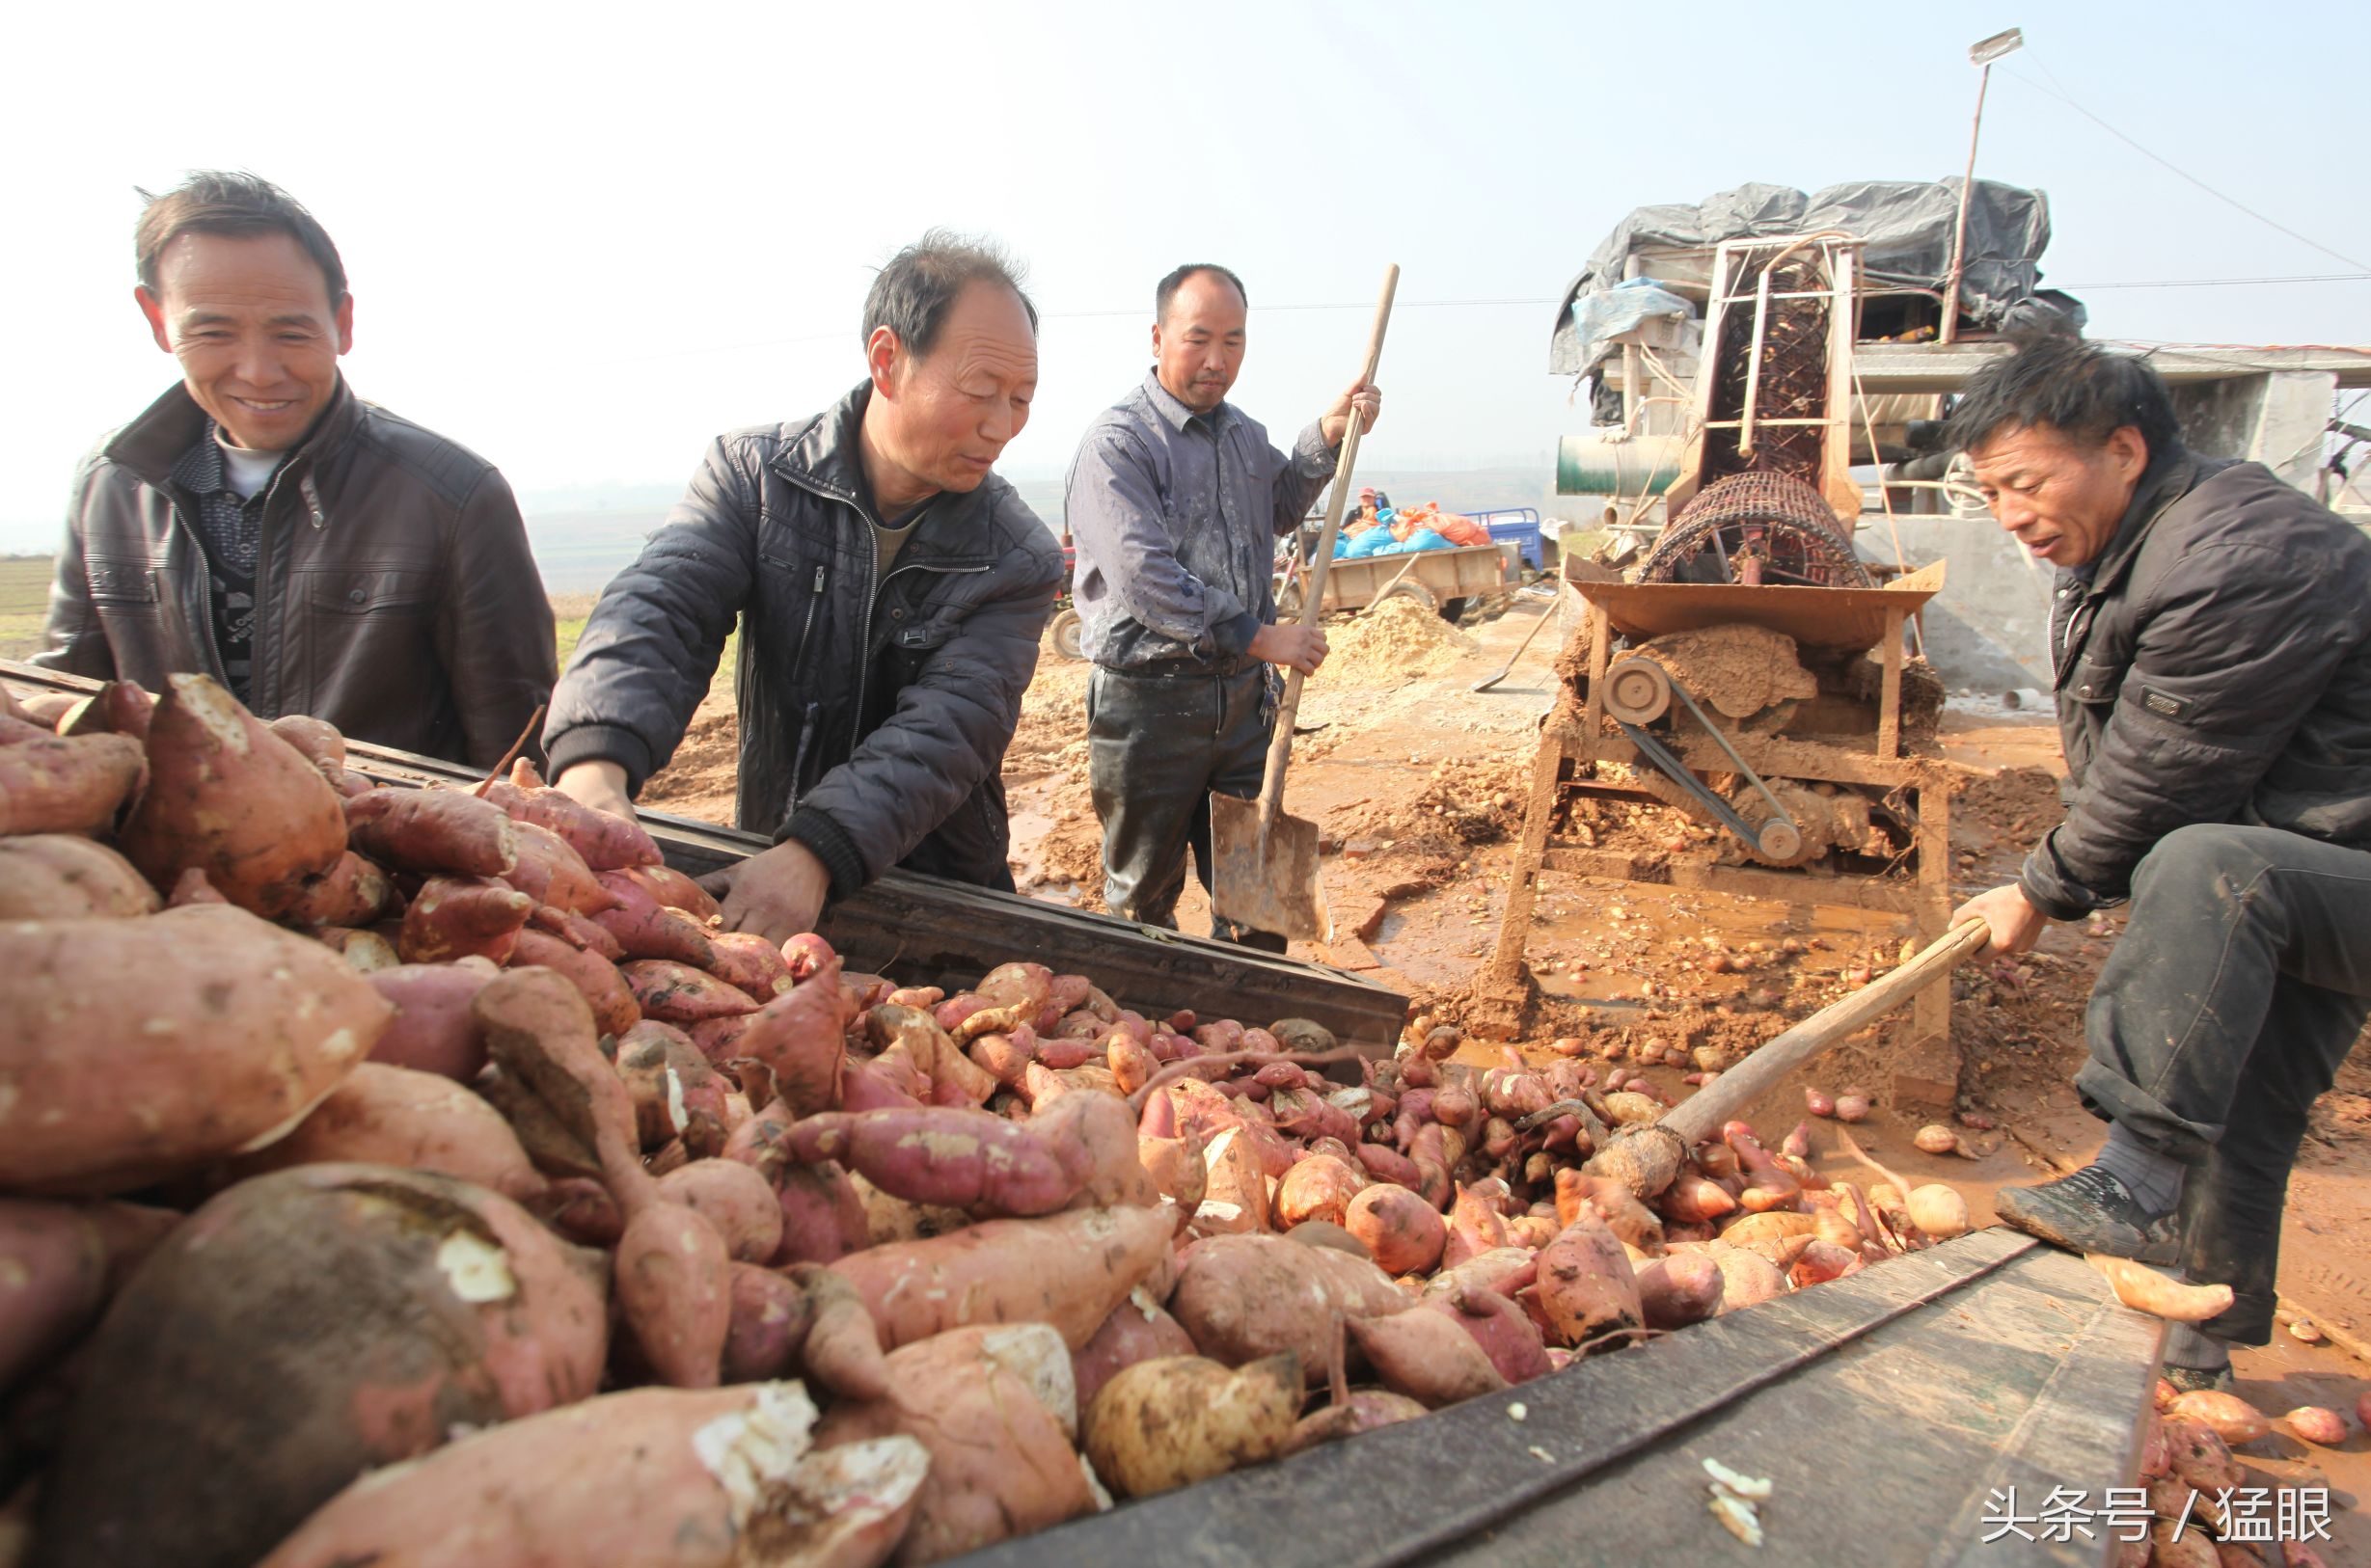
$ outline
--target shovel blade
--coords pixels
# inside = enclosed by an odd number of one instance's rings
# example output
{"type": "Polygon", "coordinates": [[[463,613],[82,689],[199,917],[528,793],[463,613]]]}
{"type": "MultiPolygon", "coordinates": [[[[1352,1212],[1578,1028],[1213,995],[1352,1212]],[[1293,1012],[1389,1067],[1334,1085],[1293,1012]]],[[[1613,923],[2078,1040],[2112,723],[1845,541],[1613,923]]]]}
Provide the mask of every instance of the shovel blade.
{"type": "Polygon", "coordinates": [[[1320,834],[1316,824],[1279,812],[1263,840],[1258,801],[1215,794],[1210,798],[1213,854],[1212,906],[1214,915],[1240,926],[1298,940],[1330,941],[1331,923],[1318,874],[1320,834]]]}

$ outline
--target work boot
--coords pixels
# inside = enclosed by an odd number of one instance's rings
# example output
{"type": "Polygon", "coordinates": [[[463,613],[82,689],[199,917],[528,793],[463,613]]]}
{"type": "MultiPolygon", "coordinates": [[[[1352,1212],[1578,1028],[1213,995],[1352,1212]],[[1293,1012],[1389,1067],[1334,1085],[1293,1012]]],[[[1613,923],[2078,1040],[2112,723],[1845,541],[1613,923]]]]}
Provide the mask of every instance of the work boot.
{"type": "Polygon", "coordinates": [[[2166,1264],[2176,1260],[2179,1238],[2170,1213],[2153,1214],[2140,1204],[2117,1176],[2095,1164],[2054,1181],[2024,1187],[2004,1187],[1995,1196],[1995,1210],[2003,1223],[2051,1243],[2078,1253],[2110,1255],[2150,1264],[2166,1264]]]}
{"type": "Polygon", "coordinates": [[[2179,1392],[2207,1392],[2234,1393],[2236,1381],[2232,1367],[2227,1363],[2221,1366],[2207,1368],[2194,1368],[2167,1364],[2161,1366],[2160,1375],[2179,1392]]]}

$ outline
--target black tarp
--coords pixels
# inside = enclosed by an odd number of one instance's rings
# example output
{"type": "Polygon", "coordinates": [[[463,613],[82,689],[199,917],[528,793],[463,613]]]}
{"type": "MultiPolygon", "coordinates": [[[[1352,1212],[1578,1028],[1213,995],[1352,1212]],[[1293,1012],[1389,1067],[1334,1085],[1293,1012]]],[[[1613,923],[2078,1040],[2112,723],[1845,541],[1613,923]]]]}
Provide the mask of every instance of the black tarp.
{"type": "MultiPolygon", "coordinates": [[[[1630,254],[1640,249],[1707,249],[1723,241],[1841,230],[1864,240],[1865,283],[1940,290],[1947,281],[1961,181],[1954,178],[1935,182],[1869,180],[1836,184],[1810,195],[1774,184],[1747,183],[1692,204],[1657,204],[1632,210],[1597,249],[1560,299],[1551,345],[1550,372],[1573,374],[1591,371],[1605,350],[1575,328],[1572,307],[1576,298],[1622,284],[1630,254]]],[[[1980,329],[1995,328],[2012,306],[2037,293],[2040,257],[2051,235],[2045,193],[1979,179],[1971,203],[1960,305],[1962,319],[1980,329]]]]}

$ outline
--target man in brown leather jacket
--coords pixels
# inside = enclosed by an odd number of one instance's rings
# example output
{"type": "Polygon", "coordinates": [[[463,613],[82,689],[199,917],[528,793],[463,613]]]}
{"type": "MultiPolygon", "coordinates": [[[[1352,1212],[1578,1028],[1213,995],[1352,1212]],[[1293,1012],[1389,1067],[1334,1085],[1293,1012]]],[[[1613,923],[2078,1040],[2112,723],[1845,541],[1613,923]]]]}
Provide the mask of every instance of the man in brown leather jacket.
{"type": "Polygon", "coordinates": [[[39,664],[85,676],[132,680],[154,690],[175,671],[212,674],[261,716],[311,714],[353,738],[488,768],[523,734],[556,679],[553,620],[514,499],[498,470],[456,445],[354,396],[337,367],[352,341],[353,304],[337,250],[317,222],[285,192],[249,175],[200,173],[146,207],[136,232],[139,304],[159,347],[178,359],[183,379],[132,422],[105,438],[78,472],[39,664]]]}

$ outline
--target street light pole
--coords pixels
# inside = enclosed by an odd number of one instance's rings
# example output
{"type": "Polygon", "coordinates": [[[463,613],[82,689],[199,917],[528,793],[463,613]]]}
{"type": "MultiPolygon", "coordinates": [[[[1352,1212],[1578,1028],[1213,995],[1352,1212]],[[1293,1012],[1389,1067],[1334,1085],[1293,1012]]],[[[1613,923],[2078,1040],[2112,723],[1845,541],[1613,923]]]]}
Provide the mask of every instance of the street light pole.
{"type": "Polygon", "coordinates": [[[1980,68],[1979,86],[1963,185],[1958,203],[1955,229],[1938,339],[1947,344],[1956,340],[1959,301],[1964,268],[1964,253],[1973,191],[1973,182],[1982,117],[1992,63],[2023,46],[2022,29],[2012,28],[1977,42],[1970,48],[1970,61],[1980,68]]]}

